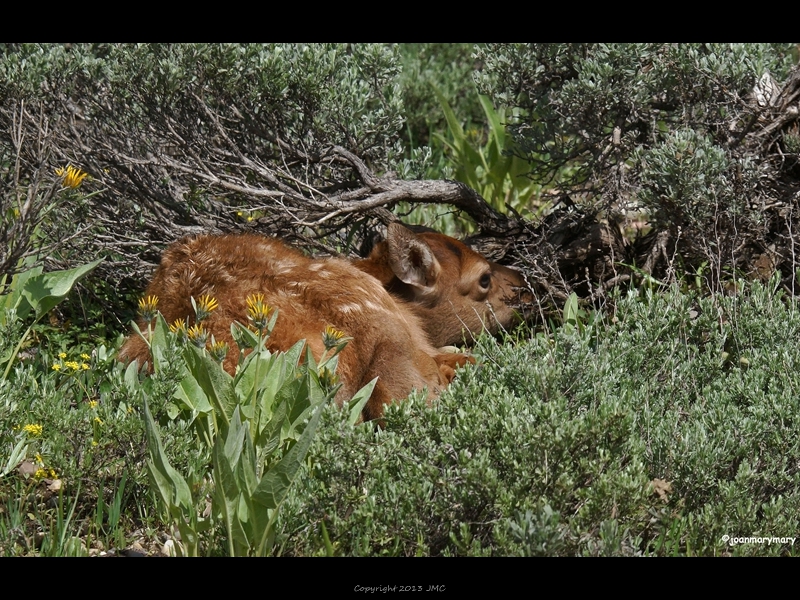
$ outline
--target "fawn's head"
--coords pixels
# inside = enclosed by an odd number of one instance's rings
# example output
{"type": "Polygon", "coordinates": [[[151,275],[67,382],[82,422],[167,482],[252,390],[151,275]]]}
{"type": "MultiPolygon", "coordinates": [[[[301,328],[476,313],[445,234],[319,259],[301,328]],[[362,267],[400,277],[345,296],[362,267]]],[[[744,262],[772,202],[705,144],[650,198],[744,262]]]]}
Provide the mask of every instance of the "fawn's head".
{"type": "Polygon", "coordinates": [[[520,291],[526,284],[519,272],[488,260],[458,240],[442,234],[431,232],[416,233],[397,223],[391,223],[387,230],[387,239],[377,244],[367,259],[357,262],[356,266],[377,278],[394,295],[406,301],[422,321],[432,344],[439,347],[455,344],[465,340],[469,342],[483,330],[493,333],[520,320],[516,309],[520,302],[520,291]]]}

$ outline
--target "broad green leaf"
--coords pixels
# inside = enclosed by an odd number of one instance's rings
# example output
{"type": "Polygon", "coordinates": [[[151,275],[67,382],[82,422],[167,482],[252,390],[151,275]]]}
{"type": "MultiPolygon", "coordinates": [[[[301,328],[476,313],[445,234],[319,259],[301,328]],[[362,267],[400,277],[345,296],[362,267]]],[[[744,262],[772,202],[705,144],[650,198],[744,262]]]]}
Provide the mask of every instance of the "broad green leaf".
{"type": "Polygon", "coordinates": [[[175,509],[181,509],[181,513],[193,510],[193,503],[190,489],[185,480],[170,464],[165,454],[157,427],[150,412],[148,402],[144,397],[144,407],[147,443],[149,455],[148,470],[163,502],[171,512],[175,509]]]}
{"type": "Polygon", "coordinates": [[[169,327],[162,315],[158,312],[155,322],[150,341],[151,354],[153,362],[153,371],[160,372],[165,366],[163,357],[169,340],[169,327]]]}
{"type": "Polygon", "coordinates": [[[1,473],[0,471],[0,478],[11,472],[22,460],[27,454],[28,446],[27,439],[23,437],[23,438],[19,440],[12,450],[10,455],[1,473]]]}
{"type": "Polygon", "coordinates": [[[249,348],[256,348],[258,345],[259,339],[257,334],[253,332],[243,325],[238,322],[233,322],[231,325],[231,333],[234,340],[238,347],[242,350],[249,348]]]}
{"type": "Polygon", "coordinates": [[[270,420],[266,425],[257,441],[257,445],[261,448],[261,455],[268,458],[281,442],[281,434],[286,420],[287,410],[287,404],[281,401],[277,406],[270,420]]]}
{"type": "Polygon", "coordinates": [[[573,325],[577,323],[578,309],[578,301],[576,293],[573,292],[568,298],[563,309],[563,321],[565,325],[573,325]]]}
{"type": "Polygon", "coordinates": [[[137,361],[132,361],[127,367],[124,376],[124,382],[128,390],[131,394],[135,394],[138,392],[139,386],[138,370],[139,366],[137,361]]]}
{"type": "Polygon", "coordinates": [[[364,407],[371,396],[379,377],[376,377],[358,391],[348,403],[348,424],[354,426],[360,417],[364,407]]]}
{"type": "MultiPolygon", "coordinates": [[[[197,348],[191,344],[187,344],[184,355],[188,369],[206,395],[210,404],[214,409],[217,417],[222,420],[225,430],[229,425],[234,408],[237,404],[236,395],[233,384],[233,378],[202,350],[197,348]]],[[[221,428],[220,433],[224,433],[221,428]]]]}
{"type": "Polygon", "coordinates": [[[284,499],[301,468],[314,437],[320,418],[324,404],[320,404],[316,408],[297,443],[288,450],[281,460],[270,469],[263,477],[253,497],[254,502],[271,509],[277,509],[284,499]]]}
{"type": "Polygon", "coordinates": [[[490,133],[498,150],[501,151],[504,149],[505,141],[505,126],[501,121],[501,117],[499,112],[495,110],[491,100],[487,95],[479,95],[479,101],[483,109],[490,127],[490,133]]]}
{"type": "Polygon", "coordinates": [[[45,314],[66,297],[76,282],[95,268],[102,262],[102,258],[88,264],[69,270],[41,273],[30,278],[25,282],[22,294],[35,311],[37,319],[45,314]]]}
{"type": "MultiPolygon", "coordinates": [[[[461,145],[465,139],[465,133],[459,121],[447,100],[437,86],[432,86],[435,94],[441,106],[449,128],[455,139],[457,144],[461,145]]],[[[458,148],[452,148],[458,151],[458,148]]]]}
{"type": "Polygon", "coordinates": [[[209,413],[212,409],[207,396],[202,388],[191,373],[187,373],[180,383],[175,393],[175,397],[181,401],[188,409],[200,413],[209,413]]]}
{"type": "Polygon", "coordinates": [[[249,554],[251,533],[246,525],[248,518],[247,513],[241,514],[241,505],[243,489],[235,473],[236,463],[241,452],[245,435],[248,428],[241,423],[238,407],[232,415],[231,424],[228,430],[226,440],[221,436],[217,437],[212,455],[215,485],[214,489],[215,507],[222,512],[222,519],[228,534],[228,547],[230,556],[249,554]]]}
{"type": "Polygon", "coordinates": [[[10,286],[10,292],[0,297],[0,322],[5,323],[5,309],[16,309],[16,314],[18,318],[25,319],[33,307],[22,294],[29,279],[40,275],[42,271],[42,267],[37,267],[13,276],[10,286]]]}
{"type": "Polygon", "coordinates": [[[300,340],[288,350],[284,353],[287,364],[293,367],[300,364],[300,360],[303,350],[306,345],[305,340],[300,340]]]}

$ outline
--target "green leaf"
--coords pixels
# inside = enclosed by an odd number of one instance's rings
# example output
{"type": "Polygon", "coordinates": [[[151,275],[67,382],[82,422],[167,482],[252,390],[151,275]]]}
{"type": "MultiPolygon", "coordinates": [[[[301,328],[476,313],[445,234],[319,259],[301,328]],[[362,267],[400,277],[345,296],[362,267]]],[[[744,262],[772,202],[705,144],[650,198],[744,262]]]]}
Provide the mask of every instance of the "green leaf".
{"type": "Polygon", "coordinates": [[[9,288],[10,292],[0,297],[0,323],[5,324],[5,309],[16,309],[16,316],[20,319],[25,319],[32,308],[31,304],[24,298],[23,291],[28,280],[33,277],[40,275],[42,271],[42,267],[37,267],[15,275],[12,279],[9,288]]]}
{"type": "Polygon", "coordinates": [[[354,426],[360,417],[364,407],[369,399],[378,380],[378,377],[376,377],[358,391],[348,403],[348,417],[347,421],[349,425],[354,426]]]}
{"type": "Polygon", "coordinates": [[[233,383],[233,378],[202,350],[188,343],[184,352],[189,373],[193,376],[205,394],[217,417],[222,419],[224,427],[219,430],[221,434],[228,426],[237,402],[235,390],[233,383]]]}
{"type": "Polygon", "coordinates": [[[128,391],[132,394],[137,394],[139,389],[138,369],[139,367],[137,361],[132,361],[127,367],[124,376],[124,382],[128,391]]]}
{"type": "Polygon", "coordinates": [[[281,439],[281,435],[286,418],[287,412],[287,403],[283,402],[278,404],[270,420],[261,433],[258,443],[261,449],[262,456],[268,456],[279,446],[281,439]]]}
{"type": "Polygon", "coordinates": [[[145,396],[144,401],[144,408],[147,443],[149,456],[148,467],[154,486],[157,490],[161,499],[171,512],[175,509],[184,509],[180,512],[193,511],[193,503],[190,489],[184,478],[171,466],[165,454],[158,429],[150,412],[148,403],[145,396]]]}
{"type": "Polygon", "coordinates": [[[231,325],[231,333],[234,340],[240,350],[256,348],[258,345],[259,340],[258,335],[247,328],[240,323],[235,321],[231,325]]]}
{"type": "Polygon", "coordinates": [[[151,335],[150,341],[151,354],[153,362],[153,368],[154,372],[159,372],[166,367],[164,358],[164,352],[169,342],[169,327],[162,315],[158,313],[155,320],[155,325],[151,335]]]}
{"type": "Polygon", "coordinates": [[[320,418],[324,404],[320,404],[316,408],[297,443],[264,475],[253,497],[254,502],[271,509],[277,509],[284,499],[301,468],[314,437],[320,418]]]}
{"type": "Polygon", "coordinates": [[[103,259],[102,258],[85,265],[70,270],[41,273],[29,278],[25,283],[22,292],[26,300],[35,311],[36,319],[40,318],[65,298],[77,281],[98,266],[103,259]]]}
{"type": "Polygon", "coordinates": [[[234,556],[238,553],[237,549],[243,544],[248,545],[248,536],[239,518],[238,511],[240,494],[233,468],[225,455],[225,443],[219,436],[216,441],[212,456],[214,471],[214,489],[215,509],[220,511],[223,523],[228,534],[228,549],[229,555],[234,556]]]}
{"type": "Polygon", "coordinates": [[[185,407],[192,411],[200,413],[207,413],[211,412],[212,408],[207,396],[202,388],[191,373],[188,373],[181,381],[175,393],[175,398],[179,399],[185,407]]]}
{"type": "Polygon", "coordinates": [[[19,440],[12,450],[10,455],[3,469],[0,473],[0,478],[11,472],[22,460],[27,454],[28,446],[27,439],[23,437],[23,438],[19,440]]]}
{"type": "Polygon", "coordinates": [[[578,309],[578,301],[576,292],[571,293],[566,302],[563,311],[563,319],[564,325],[570,329],[577,323],[578,309]]]}
{"type": "Polygon", "coordinates": [[[490,134],[493,139],[498,151],[503,151],[505,143],[505,127],[501,120],[500,113],[494,109],[491,99],[485,95],[479,95],[479,101],[483,109],[490,127],[490,134]]]}

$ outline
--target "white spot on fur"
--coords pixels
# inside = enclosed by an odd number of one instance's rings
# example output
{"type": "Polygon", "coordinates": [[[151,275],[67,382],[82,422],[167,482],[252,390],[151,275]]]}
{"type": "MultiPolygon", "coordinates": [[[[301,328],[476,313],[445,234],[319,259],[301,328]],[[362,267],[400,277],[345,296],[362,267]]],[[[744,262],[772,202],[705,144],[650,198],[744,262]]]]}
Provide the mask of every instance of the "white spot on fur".
{"type": "Polygon", "coordinates": [[[354,303],[349,303],[338,306],[338,309],[341,313],[348,314],[352,312],[361,312],[363,309],[361,305],[354,303]]]}

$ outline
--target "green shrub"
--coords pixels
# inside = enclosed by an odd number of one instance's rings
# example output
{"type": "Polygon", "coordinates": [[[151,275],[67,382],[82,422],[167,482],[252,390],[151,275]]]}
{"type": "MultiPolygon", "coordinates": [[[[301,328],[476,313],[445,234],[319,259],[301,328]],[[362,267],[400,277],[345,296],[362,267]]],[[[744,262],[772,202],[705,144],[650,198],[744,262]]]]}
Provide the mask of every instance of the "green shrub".
{"type": "Polygon", "coordinates": [[[514,344],[501,345],[485,337],[477,350],[483,365],[465,370],[430,409],[419,396],[388,409],[385,430],[345,427],[337,411],[326,412],[312,451],[310,469],[291,496],[279,549],[286,554],[399,555],[535,555],[796,554],[790,543],[728,545],[724,540],[748,536],[793,537],[800,526],[800,444],[797,440],[800,312],[772,289],[755,285],[736,297],[702,298],[673,290],[663,295],[633,292],[619,299],[611,322],[600,319],[514,344]]]}

